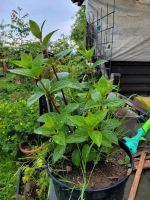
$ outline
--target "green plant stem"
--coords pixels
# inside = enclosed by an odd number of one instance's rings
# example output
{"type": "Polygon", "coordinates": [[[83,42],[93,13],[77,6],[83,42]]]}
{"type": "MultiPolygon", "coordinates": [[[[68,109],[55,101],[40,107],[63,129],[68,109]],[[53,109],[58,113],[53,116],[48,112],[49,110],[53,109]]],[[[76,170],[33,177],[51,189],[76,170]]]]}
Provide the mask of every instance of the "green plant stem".
{"type": "Polygon", "coordinates": [[[85,164],[83,160],[82,160],[83,174],[83,183],[82,187],[81,196],[80,195],[81,200],[84,200],[84,191],[85,193],[87,179],[86,178],[86,162],[85,164]]]}
{"type": "Polygon", "coordinates": [[[46,93],[46,95],[48,98],[52,103],[52,104],[58,113],[60,113],[60,112],[57,107],[50,93],[46,88],[41,80],[38,81],[41,83],[41,84],[46,93]]]}
{"type": "Polygon", "coordinates": [[[86,154],[85,161],[85,163],[82,158],[83,175],[83,185],[81,195],[81,200],[84,200],[84,194],[85,190],[87,187],[87,176],[86,178],[87,174],[86,172],[88,171],[86,169],[87,159],[93,145],[94,145],[93,141],[89,148],[86,154]]]}
{"type": "MultiPolygon", "coordinates": [[[[84,192],[86,188],[86,185],[84,183],[86,183],[86,175],[85,166],[83,161],[82,159],[81,171],[82,169],[83,178],[83,186],[82,184],[83,188],[82,186],[82,191],[80,196],[78,200],[81,200],[79,199],[84,200],[83,197],[84,199],[84,192]]],[[[80,154],[80,157],[82,157],[82,155],[78,144],[77,143],[77,147],[80,154]]]]}
{"type": "Polygon", "coordinates": [[[99,152],[99,156],[97,158],[96,162],[94,162],[94,165],[90,173],[90,174],[87,185],[89,184],[91,176],[92,176],[94,170],[96,165],[97,165],[97,162],[101,153],[102,152],[99,152]]]}
{"type": "MultiPolygon", "coordinates": [[[[53,99],[50,93],[46,88],[40,79],[39,81],[41,84],[46,93],[46,95],[50,101],[51,103],[52,101],[52,104],[58,113],[60,114],[60,112],[55,103],[53,100],[53,99]]],[[[71,127],[67,125],[68,128],[70,132],[73,132],[71,128],[69,128],[71,127]]]]}
{"type": "MultiPolygon", "coordinates": [[[[51,66],[53,70],[57,80],[58,82],[59,80],[57,73],[55,69],[55,65],[53,63],[52,66],[51,66]]],[[[65,105],[67,105],[68,104],[63,90],[61,89],[62,94],[65,105]]]]}
{"type": "MultiPolygon", "coordinates": [[[[55,76],[57,80],[58,81],[59,81],[59,77],[58,77],[55,67],[56,67],[53,63],[51,66],[53,70],[55,76]]],[[[65,105],[69,104],[67,103],[67,99],[66,98],[63,90],[61,88],[61,91],[65,105]]],[[[46,56],[49,60],[50,56],[48,54],[47,49],[46,51],[46,56]]]]}

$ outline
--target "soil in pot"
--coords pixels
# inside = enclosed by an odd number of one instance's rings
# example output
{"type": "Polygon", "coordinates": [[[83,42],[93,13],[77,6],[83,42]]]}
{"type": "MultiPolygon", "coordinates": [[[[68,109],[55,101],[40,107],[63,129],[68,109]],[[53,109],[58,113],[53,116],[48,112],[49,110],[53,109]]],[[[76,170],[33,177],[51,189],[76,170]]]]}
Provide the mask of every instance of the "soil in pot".
{"type": "MultiPolygon", "coordinates": [[[[129,174],[128,173],[129,166],[130,168],[130,174],[131,172],[131,164],[133,163],[131,154],[127,147],[122,143],[123,149],[125,149],[125,152],[124,150],[120,150],[113,156],[109,158],[109,162],[104,162],[102,161],[98,164],[93,172],[89,182],[87,190],[85,192],[85,200],[122,200],[124,189],[125,183],[127,179],[129,174]]],[[[71,170],[67,173],[65,174],[65,178],[60,180],[60,179],[49,172],[50,176],[52,177],[56,193],[58,200],[78,200],[80,196],[81,192],[80,187],[81,187],[82,179],[82,173],[79,169],[75,168],[68,163],[66,164],[67,168],[69,166],[71,170]],[[66,183],[65,180],[69,181],[69,184],[66,183]]],[[[87,181],[89,177],[91,172],[92,167],[89,164],[87,167],[87,181]]]]}
{"type": "MultiPolygon", "coordinates": [[[[128,169],[128,165],[130,161],[130,159],[125,153],[122,149],[121,151],[116,154],[114,158],[113,156],[111,159],[113,161],[109,162],[100,162],[96,167],[93,172],[91,178],[89,179],[92,168],[91,166],[87,166],[87,180],[89,180],[88,189],[97,189],[106,187],[113,184],[127,175],[128,169]]],[[[72,168],[72,171],[67,173],[66,175],[66,179],[70,182],[77,186],[81,185],[82,181],[82,171],[77,168],[72,168]]]]}

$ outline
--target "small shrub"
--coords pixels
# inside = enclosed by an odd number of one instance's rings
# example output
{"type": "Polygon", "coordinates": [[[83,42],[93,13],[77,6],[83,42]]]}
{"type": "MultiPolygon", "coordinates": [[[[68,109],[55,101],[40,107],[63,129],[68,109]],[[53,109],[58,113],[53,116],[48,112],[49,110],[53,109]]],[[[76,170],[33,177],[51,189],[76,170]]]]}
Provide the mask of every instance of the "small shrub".
{"type": "Polygon", "coordinates": [[[6,153],[10,152],[9,153],[13,154],[13,156],[15,156],[17,152],[17,147],[19,142],[23,141],[27,138],[29,134],[33,133],[34,128],[37,126],[37,122],[36,122],[38,114],[38,104],[35,104],[35,105],[31,107],[27,107],[26,100],[20,98],[20,99],[12,101],[3,100],[0,100],[0,133],[1,131],[0,138],[0,146],[1,152],[6,153]],[[13,150],[16,149],[16,151],[13,150]]]}

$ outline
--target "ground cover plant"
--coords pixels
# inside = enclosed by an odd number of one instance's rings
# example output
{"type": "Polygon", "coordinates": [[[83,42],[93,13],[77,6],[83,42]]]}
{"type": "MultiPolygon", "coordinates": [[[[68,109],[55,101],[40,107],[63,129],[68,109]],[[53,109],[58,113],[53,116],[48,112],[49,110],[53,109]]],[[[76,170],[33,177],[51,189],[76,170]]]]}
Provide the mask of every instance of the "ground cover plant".
{"type": "Polygon", "coordinates": [[[7,199],[15,199],[16,195],[16,188],[18,181],[18,176],[16,174],[17,170],[18,170],[16,165],[15,162],[16,161],[13,161],[11,157],[7,156],[3,157],[5,156],[0,155],[1,162],[0,163],[0,199],[2,200],[7,199]]]}

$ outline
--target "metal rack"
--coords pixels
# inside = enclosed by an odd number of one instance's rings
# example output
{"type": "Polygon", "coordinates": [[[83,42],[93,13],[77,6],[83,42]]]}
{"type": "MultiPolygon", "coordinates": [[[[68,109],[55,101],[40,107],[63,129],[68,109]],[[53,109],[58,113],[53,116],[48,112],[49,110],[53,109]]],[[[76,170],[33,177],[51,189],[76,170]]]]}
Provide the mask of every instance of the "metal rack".
{"type": "Polygon", "coordinates": [[[94,13],[88,13],[87,19],[86,36],[86,41],[87,49],[91,48],[91,47],[95,46],[95,53],[94,57],[108,60],[111,60],[112,56],[113,38],[114,25],[115,9],[115,0],[114,0],[113,5],[114,6],[110,6],[107,2],[107,9],[105,10],[102,8],[94,13]]]}

